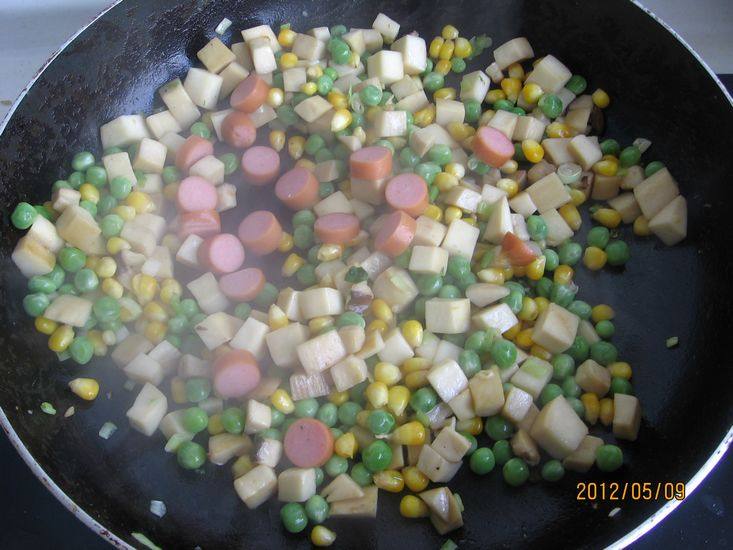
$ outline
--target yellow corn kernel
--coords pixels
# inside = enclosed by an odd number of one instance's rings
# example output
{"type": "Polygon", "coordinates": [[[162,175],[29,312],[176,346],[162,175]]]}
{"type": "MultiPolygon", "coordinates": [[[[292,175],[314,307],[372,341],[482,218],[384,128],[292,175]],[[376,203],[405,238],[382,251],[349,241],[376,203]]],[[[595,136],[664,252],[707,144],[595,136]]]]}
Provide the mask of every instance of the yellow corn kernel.
{"type": "Polygon", "coordinates": [[[595,324],[604,320],[611,320],[615,317],[615,313],[613,309],[608,305],[604,304],[600,304],[593,307],[591,311],[591,318],[595,324]]]}
{"type": "Polygon", "coordinates": [[[433,123],[435,116],[435,107],[432,103],[426,107],[415,112],[413,120],[415,125],[419,127],[425,127],[433,123]]]}
{"type": "Polygon", "coordinates": [[[548,350],[536,344],[530,348],[530,354],[546,361],[550,361],[552,358],[552,354],[548,350]]]}
{"type": "Polygon", "coordinates": [[[517,181],[513,179],[509,178],[501,178],[496,182],[496,187],[506,192],[509,198],[513,197],[517,194],[519,190],[519,186],[517,181]]]}
{"type": "Polygon", "coordinates": [[[42,316],[37,316],[34,321],[34,324],[37,331],[45,335],[49,335],[53,334],[58,327],[58,323],[42,316]]]}
{"type": "Polygon", "coordinates": [[[389,305],[381,298],[377,298],[372,301],[370,305],[370,311],[373,316],[377,319],[381,320],[388,324],[393,321],[394,315],[389,305]]]}
{"type": "Polygon", "coordinates": [[[269,133],[268,139],[271,147],[279,152],[284,148],[286,139],[286,135],[284,131],[280,130],[274,130],[269,133]]]}
{"type": "Polygon", "coordinates": [[[522,85],[521,81],[517,78],[505,78],[500,81],[500,86],[506,95],[507,99],[513,102],[516,101],[521,90],[522,85]]]}
{"type": "Polygon", "coordinates": [[[266,102],[270,107],[275,108],[279,107],[283,104],[284,100],[284,91],[280,88],[276,88],[274,87],[269,89],[267,96],[266,102]]]}
{"type": "Polygon", "coordinates": [[[154,277],[143,274],[138,274],[133,277],[131,282],[132,290],[141,306],[154,299],[158,291],[158,282],[154,277]]]}
{"type": "Polygon", "coordinates": [[[294,245],[293,235],[287,232],[283,232],[280,242],[278,246],[278,250],[283,253],[287,253],[287,252],[291,251],[294,245]]]}
{"type": "Polygon", "coordinates": [[[284,327],[289,324],[289,320],[287,316],[283,310],[275,304],[272,304],[268,311],[268,325],[271,330],[276,330],[284,327]]]}
{"type": "Polygon", "coordinates": [[[644,237],[648,236],[652,233],[649,228],[649,221],[645,216],[641,215],[634,220],[633,225],[633,231],[635,235],[644,237]]]}
{"type": "Polygon", "coordinates": [[[125,200],[125,204],[133,208],[137,214],[149,212],[154,209],[154,204],[151,198],[148,194],[141,191],[133,190],[125,200]]]}
{"type": "Polygon", "coordinates": [[[291,157],[296,160],[301,158],[304,152],[305,138],[302,136],[293,136],[288,139],[287,144],[288,152],[291,157]]]}
{"type": "Polygon", "coordinates": [[[89,401],[93,401],[97,396],[99,392],[99,384],[96,379],[88,378],[75,378],[69,382],[69,387],[74,394],[83,399],[89,401]]]}
{"type": "Polygon", "coordinates": [[[448,206],[444,212],[444,216],[445,224],[449,224],[453,221],[462,217],[462,212],[460,208],[453,206],[448,206]]]}
{"type": "Polygon", "coordinates": [[[462,141],[471,135],[472,127],[461,122],[454,121],[447,124],[446,128],[453,139],[457,141],[462,141]]]}
{"type": "Polygon", "coordinates": [[[614,402],[612,398],[604,398],[600,400],[600,406],[599,417],[601,422],[604,426],[608,426],[612,424],[614,413],[614,402]]]}
{"type": "Polygon", "coordinates": [[[371,332],[377,331],[383,334],[389,327],[386,322],[380,319],[375,319],[368,324],[366,328],[366,332],[367,334],[371,332]]]}
{"type": "Polygon", "coordinates": [[[163,322],[167,320],[168,316],[162,304],[158,302],[152,301],[144,306],[143,310],[143,314],[145,318],[151,321],[156,321],[163,322]]]}
{"type": "Polygon", "coordinates": [[[317,86],[315,82],[305,82],[307,83],[302,84],[300,88],[300,91],[305,94],[309,96],[310,96],[314,95],[317,91],[317,86]]]}
{"type": "Polygon", "coordinates": [[[542,146],[536,141],[527,139],[522,141],[521,145],[522,151],[529,162],[534,163],[540,162],[544,157],[544,150],[542,146]]]}
{"type": "Polygon", "coordinates": [[[514,340],[521,330],[521,322],[518,322],[502,334],[503,337],[509,340],[514,341],[514,340]]]}
{"type": "Polygon", "coordinates": [[[428,369],[412,372],[405,375],[404,380],[404,384],[412,391],[416,390],[429,384],[429,381],[427,377],[428,369]]]}
{"type": "Polygon", "coordinates": [[[100,198],[100,194],[98,188],[93,185],[89,183],[83,183],[78,189],[81,196],[81,200],[85,200],[97,204],[100,198]]]}
{"type": "Polygon", "coordinates": [[[483,112],[479,119],[478,126],[484,126],[488,124],[495,114],[495,111],[492,109],[487,109],[487,110],[483,112]]]}
{"type": "Polygon", "coordinates": [[[440,192],[446,192],[452,188],[458,185],[458,179],[454,176],[446,172],[441,172],[436,175],[434,182],[438,188],[440,192]]]}
{"type": "Polygon", "coordinates": [[[295,275],[298,270],[306,263],[304,258],[295,253],[291,253],[286,259],[283,263],[281,271],[282,276],[286,277],[290,277],[295,275]]]}
{"type": "Polygon", "coordinates": [[[456,430],[468,432],[472,435],[477,436],[482,433],[483,429],[483,420],[479,417],[475,417],[466,420],[458,421],[456,424],[456,430]]]}
{"type": "Polygon", "coordinates": [[[310,539],[313,545],[317,547],[327,547],[332,545],[335,541],[337,536],[335,532],[322,525],[317,525],[313,527],[310,535],[310,539]]]}
{"type": "Polygon", "coordinates": [[[546,130],[548,137],[553,138],[564,138],[572,136],[572,130],[567,124],[555,121],[551,123],[547,126],[546,130]]]}
{"type": "Polygon", "coordinates": [[[557,284],[567,285],[572,281],[574,274],[573,268],[564,264],[560,264],[555,270],[553,276],[553,281],[557,284]]]}
{"type": "Polygon", "coordinates": [[[607,255],[605,251],[595,246],[590,246],[585,249],[583,256],[583,264],[589,269],[595,271],[602,269],[605,265],[607,261],[607,255]]]}
{"type": "Polygon", "coordinates": [[[176,199],[180,183],[176,182],[172,182],[174,183],[166,184],[163,188],[163,195],[166,200],[171,201],[175,201],[176,199]]]}
{"type": "Polygon", "coordinates": [[[221,414],[217,413],[209,417],[207,428],[209,435],[217,435],[222,433],[225,431],[223,426],[221,414]]]}
{"type": "Polygon", "coordinates": [[[435,71],[444,76],[448,75],[451,70],[451,61],[444,59],[440,59],[435,65],[435,71]]]}
{"type": "Polygon", "coordinates": [[[505,280],[504,274],[502,270],[497,268],[488,268],[480,271],[477,274],[478,279],[485,283],[490,283],[502,285],[504,284],[505,280]]]}
{"type": "Polygon", "coordinates": [[[400,385],[395,385],[389,389],[387,406],[393,413],[397,417],[402,416],[409,402],[411,393],[407,387],[400,385]]]}
{"type": "Polygon", "coordinates": [[[292,29],[286,28],[280,29],[277,39],[279,44],[284,48],[288,48],[292,47],[296,34],[292,29]]]}
{"type": "Polygon", "coordinates": [[[580,399],[585,408],[585,421],[592,425],[595,425],[598,419],[600,412],[600,403],[597,395],[593,393],[585,393],[581,395],[580,399]]]}
{"type": "Polygon", "coordinates": [[[430,361],[425,358],[419,357],[413,357],[408,359],[407,359],[402,363],[401,368],[403,374],[406,374],[419,371],[425,371],[429,369],[431,365],[430,361]]]}
{"type": "Polygon", "coordinates": [[[517,277],[524,277],[526,274],[526,270],[527,270],[525,266],[515,266],[511,269],[513,269],[513,275],[517,277]]]}
{"type": "Polygon", "coordinates": [[[94,270],[96,267],[98,263],[99,259],[97,256],[88,256],[85,261],[85,265],[84,266],[85,268],[94,270]]]}
{"type": "Polygon", "coordinates": [[[543,277],[545,269],[546,261],[545,256],[541,255],[531,262],[526,268],[526,273],[527,277],[531,280],[538,281],[543,277]]]}
{"type": "Polygon", "coordinates": [[[451,162],[444,166],[444,171],[452,175],[458,179],[462,179],[465,175],[466,171],[465,167],[461,163],[451,162]]]}
{"type": "Polygon", "coordinates": [[[157,321],[151,321],[146,325],[144,332],[145,337],[152,342],[156,344],[161,342],[165,337],[167,329],[167,324],[157,321]]]}
{"type": "Polygon", "coordinates": [[[99,259],[96,266],[94,268],[95,273],[101,278],[108,278],[114,276],[117,270],[117,264],[115,260],[111,257],[106,256],[99,259]]]}
{"type": "Polygon", "coordinates": [[[170,278],[162,280],[160,292],[159,296],[161,301],[165,304],[169,304],[173,300],[174,296],[180,297],[182,293],[182,288],[180,284],[177,280],[170,278]]]}
{"type": "Polygon", "coordinates": [[[103,356],[107,354],[108,349],[102,337],[102,332],[98,330],[91,330],[87,332],[87,337],[93,345],[93,354],[96,356],[103,356]]]}
{"type": "Polygon", "coordinates": [[[594,164],[592,167],[593,172],[600,175],[607,176],[615,176],[618,171],[618,161],[611,159],[602,159],[594,164]]]}
{"type": "Polygon", "coordinates": [[[294,410],[294,404],[292,399],[288,392],[281,388],[276,390],[270,397],[270,401],[272,405],[278,410],[284,414],[291,414],[294,410]]]}
{"type": "Polygon", "coordinates": [[[332,391],[328,396],[328,400],[332,403],[338,406],[348,401],[349,397],[348,391],[344,391],[340,392],[336,391],[332,391]]]}
{"type": "Polygon", "coordinates": [[[314,81],[323,76],[323,70],[320,64],[312,65],[306,68],[306,72],[307,78],[314,81]]]}
{"type": "Polygon", "coordinates": [[[426,439],[426,429],[424,425],[417,421],[410,421],[396,428],[392,433],[391,440],[394,443],[405,445],[421,445],[425,443],[426,439]]]}
{"type": "Polygon", "coordinates": [[[443,216],[442,210],[437,206],[433,204],[429,204],[425,211],[424,215],[436,221],[441,221],[443,216]]]}
{"type": "Polygon", "coordinates": [[[48,341],[48,346],[50,350],[59,353],[65,351],[71,343],[74,337],[74,332],[71,326],[67,325],[61,325],[52,333],[48,341]]]}
{"type": "Polygon", "coordinates": [[[488,91],[485,97],[485,103],[493,104],[500,100],[507,99],[505,92],[501,89],[493,89],[488,91]]]}
{"type": "Polygon", "coordinates": [[[441,33],[441,37],[446,40],[452,40],[456,39],[459,35],[459,31],[455,26],[451,24],[447,24],[442,28],[441,33]]]}
{"type": "Polygon", "coordinates": [[[538,315],[538,316],[544,312],[548,307],[549,305],[549,301],[547,298],[538,296],[534,298],[535,304],[537,305],[538,315]]]}
{"type": "Polygon", "coordinates": [[[344,130],[349,127],[352,122],[353,118],[351,113],[352,112],[345,108],[343,109],[338,109],[334,114],[331,120],[331,132],[339,132],[344,130]]]}
{"type": "Polygon", "coordinates": [[[181,377],[174,376],[170,381],[170,390],[171,396],[175,404],[182,404],[187,402],[186,389],[185,381],[181,377]]]}
{"type": "Polygon", "coordinates": [[[433,95],[434,99],[455,99],[457,94],[455,88],[449,87],[444,87],[435,91],[433,95]]]}
{"type": "Polygon", "coordinates": [[[430,515],[430,511],[426,503],[418,497],[414,495],[405,495],[400,502],[400,513],[403,517],[413,519],[428,517],[430,515]]]}
{"type": "Polygon", "coordinates": [[[293,52],[288,52],[281,55],[280,60],[279,59],[280,68],[284,70],[285,69],[294,68],[298,62],[298,58],[293,52]]]}
{"type": "Polygon", "coordinates": [[[405,483],[402,475],[399,471],[392,469],[387,469],[374,474],[373,477],[374,484],[379,488],[392,493],[399,493],[404,489],[405,483]]]}
{"type": "Polygon", "coordinates": [[[438,58],[440,50],[443,45],[445,41],[442,37],[437,36],[430,42],[429,49],[429,56],[432,58],[438,58]]]}
{"type": "Polygon", "coordinates": [[[427,487],[429,480],[426,475],[415,466],[408,466],[402,469],[402,475],[404,482],[408,489],[414,492],[422,492],[427,487]]]}
{"type": "Polygon", "coordinates": [[[603,90],[599,88],[594,91],[592,95],[593,104],[602,109],[606,108],[610,103],[610,98],[608,94],[603,90]]]}
{"type": "Polygon", "coordinates": [[[538,102],[540,98],[544,92],[538,84],[534,83],[529,83],[524,86],[521,93],[523,98],[528,104],[533,105],[538,102]]]}
{"type": "Polygon", "coordinates": [[[587,199],[585,193],[579,189],[571,188],[568,191],[571,198],[571,203],[577,207],[584,203],[587,199]]]}
{"type": "Polygon", "coordinates": [[[422,344],[423,336],[423,326],[418,320],[407,320],[402,326],[401,333],[411,347],[416,348],[422,344]]]}
{"type": "Polygon", "coordinates": [[[236,479],[242,476],[254,468],[254,465],[251,458],[247,455],[240,456],[233,464],[231,469],[233,477],[236,479]]]}
{"type": "Polygon", "coordinates": [[[335,109],[340,109],[348,107],[348,98],[339,90],[331,90],[327,95],[327,99],[335,109]]]}
{"type": "Polygon", "coordinates": [[[506,281],[511,280],[514,276],[514,269],[511,267],[506,267],[501,270],[506,281]]]}
{"type": "Polygon", "coordinates": [[[125,221],[130,221],[135,218],[136,212],[134,208],[127,205],[123,204],[119,205],[112,209],[112,212],[120,216],[125,221]]]}
{"type": "Polygon", "coordinates": [[[364,428],[368,428],[368,420],[372,410],[362,410],[357,413],[356,418],[356,424],[364,428]]]}
{"type": "Polygon", "coordinates": [[[339,456],[350,459],[354,457],[357,451],[358,447],[356,439],[353,433],[347,432],[336,439],[334,443],[334,452],[339,456]]]}
{"type": "Polygon", "coordinates": [[[524,296],[522,302],[522,307],[520,311],[517,315],[520,320],[530,322],[536,320],[539,314],[539,309],[535,300],[528,296],[524,296]]]}
{"type": "Polygon", "coordinates": [[[528,328],[520,331],[517,335],[514,341],[516,345],[523,349],[530,349],[534,343],[532,339],[533,328],[528,328]]]}
{"type": "Polygon", "coordinates": [[[388,387],[392,386],[399,382],[402,376],[400,369],[395,364],[384,362],[378,362],[374,368],[374,380],[383,384],[388,387]]]}
{"type": "Polygon", "coordinates": [[[502,173],[510,175],[515,173],[518,169],[518,162],[512,159],[508,161],[499,168],[502,173]]]}
{"type": "Polygon", "coordinates": [[[460,37],[456,37],[454,40],[454,56],[461,59],[464,59],[471,55],[473,48],[470,42],[466,38],[460,37]]]}
{"type": "Polygon", "coordinates": [[[309,320],[308,324],[311,334],[317,334],[326,328],[333,326],[334,322],[333,317],[329,316],[321,316],[309,320]]]}
{"type": "Polygon", "coordinates": [[[339,244],[324,244],[319,247],[317,258],[319,262],[324,262],[331,261],[339,259],[342,255],[343,251],[343,246],[339,244]]]}
{"type": "Polygon", "coordinates": [[[576,206],[571,203],[566,204],[559,208],[558,211],[561,216],[570,227],[573,231],[577,231],[580,227],[582,223],[581,215],[576,206]]]}
{"type": "Polygon", "coordinates": [[[479,224],[473,214],[472,216],[468,214],[461,219],[466,223],[475,227],[479,224]]]}
{"type": "Polygon", "coordinates": [[[389,389],[385,383],[375,381],[368,385],[365,391],[365,396],[374,409],[380,408],[387,405],[389,389]]]}
{"type": "Polygon", "coordinates": [[[613,229],[619,226],[622,220],[619,212],[610,208],[600,208],[591,215],[593,219],[609,229],[613,229]]]}

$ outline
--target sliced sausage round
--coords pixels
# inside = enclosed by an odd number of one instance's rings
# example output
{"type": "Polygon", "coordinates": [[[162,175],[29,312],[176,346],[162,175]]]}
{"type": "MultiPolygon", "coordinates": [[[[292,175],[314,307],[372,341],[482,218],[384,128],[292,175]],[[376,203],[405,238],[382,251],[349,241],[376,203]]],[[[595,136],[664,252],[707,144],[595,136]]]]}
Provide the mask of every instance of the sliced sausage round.
{"type": "Polygon", "coordinates": [[[234,301],[243,302],[247,302],[253,300],[261,291],[264,287],[266,280],[265,276],[261,269],[257,268],[246,268],[244,269],[223,275],[219,280],[219,288],[223,294],[234,301]]]}
{"type": "Polygon", "coordinates": [[[391,152],[388,148],[379,146],[368,146],[360,149],[352,153],[349,160],[350,165],[351,177],[353,178],[369,180],[376,180],[387,177],[391,174],[393,163],[393,157],[391,152]]]}
{"type": "Polygon", "coordinates": [[[245,252],[241,242],[235,235],[224,233],[207,237],[200,246],[197,252],[199,263],[203,265],[212,272],[218,274],[222,274],[234,272],[241,267],[245,259],[245,252]]]}
{"type": "Polygon", "coordinates": [[[261,377],[259,366],[254,356],[246,350],[232,350],[217,358],[213,365],[213,385],[217,394],[224,398],[238,398],[243,397],[256,388],[260,381],[261,377]]]}
{"type": "Polygon", "coordinates": [[[490,127],[484,126],[478,130],[472,142],[472,146],[475,154],[485,163],[492,167],[499,168],[512,158],[515,153],[514,147],[512,143],[502,132],[490,127]]]}
{"type": "Polygon", "coordinates": [[[292,423],[286,432],[283,442],[284,451],[287,457],[296,467],[305,468],[310,468],[323,466],[333,453],[333,436],[329,428],[321,421],[311,418],[301,418],[292,423]]]}
{"type": "Polygon", "coordinates": [[[175,164],[180,170],[189,171],[190,167],[203,158],[214,154],[214,147],[212,142],[197,135],[190,135],[177,151],[175,164]]]}
{"type": "Polygon", "coordinates": [[[274,181],[279,174],[280,168],[280,154],[271,147],[261,146],[254,146],[245,151],[241,160],[241,165],[244,175],[245,181],[253,185],[261,186],[266,185],[274,181]]]}
{"type": "Polygon", "coordinates": [[[230,105],[235,109],[246,113],[250,113],[258,109],[266,100],[269,89],[269,85],[256,73],[252,71],[244,80],[239,83],[230,96],[230,105]]]}
{"type": "Polygon", "coordinates": [[[399,255],[407,249],[414,238],[417,224],[416,220],[402,211],[395,211],[384,218],[375,236],[374,243],[376,249],[390,256],[394,257],[399,255]]]}
{"type": "Polygon", "coordinates": [[[183,212],[194,212],[204,210],[214,210],[218,202],[218,194],[215,186],[203,178],[196,176],[189,176],[181,181],[178,188],[176,196],[176,201],[179,209],[183,212]]]}
{"type": "Polygon", "coordinates": [[[219,214],[216,210],[203,210],[199,211],[182,213],[179,218],[178,236],[183,240],[190,234],[194,234],[204,238],[208,236],[217,234],[221,232],[221,222],[219,214]]]}
{"type": "Polygon", "coordinates": [[[412,173],[404,173],[390,179],[385,190],[385,197],[388,204],[395,210],[402,210],[413,217],[417,217],[424,213],[428,205],[429,200],[427,183],[419,175],[412,173]]]}
{"type": "Polygon", "coordinates": [[[283,230],[276,216],[272,212],[265,210],[261,210],[252,212],[245,217],[240,224],[238,230],[239,239],[247,250],[258,255],[265,255],[274,252],[278,247],[282,238],[283,230]]]}
{"type": "Polygon", "coordinates": [[[225,142],[236,148],[243,149],[251,146],[256,141],[256,128],[247,114],[239,111],[233,111],[224,118],[221,125],[221,134],[225,142]]]}
{"type": "Polygon", "coordinates": [[[358,217],[352,214],[340,213],[331,213],[320,217],[315,221],[314,228],[315,235],[324,243],[331,244],[345,244],[353,240],[358,236],[360,229],[360,223],[358,217]]]}
{"type": "Polygon", "coordinates": [[[319,186],[318,181],[312,172],[302,167],[296,167],[283,174],[277,181],[275,187],[275,193],[278,199],[282,201],[287,207],[293,210],[300,210],[310,208],[319,201],[319,186]]]}

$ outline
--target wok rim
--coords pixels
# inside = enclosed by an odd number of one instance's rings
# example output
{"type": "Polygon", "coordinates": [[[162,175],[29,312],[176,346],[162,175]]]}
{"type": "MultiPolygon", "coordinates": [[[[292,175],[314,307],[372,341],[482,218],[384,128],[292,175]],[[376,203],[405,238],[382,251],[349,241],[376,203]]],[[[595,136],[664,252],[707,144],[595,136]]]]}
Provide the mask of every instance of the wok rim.
{"type": "MultiPolygon", "coordinates": [[[[35,459],[13,427],[2,407],[0,407],[0,425],[15,449],[32,472],[57,500],[79,520],[103,539],[116,547],[133,550],[135,549],[112,531],[96,520],[72,499],[64,490],[60,488],[35,459]]],[[[733,424],[708,458],[686,484],[685,499],[668,501],[625,535],[606,547],[614,550],[628,547],[659,524],[689,497],[720,462],[733,442],[733,424]]],[[[22,101],[44,72],[77,37],[124,0],[114,0],[111,4],[102,10],[67,39],[46,61],[21,91],[0,123],[0,139],[10,120],[22,101]]],[[[664,28],[689,52],[708,74],[722,92],[732,108],[733,98],[716,74],[695,49],[667,23],[638,0],[627,0],[664,28]]]]}

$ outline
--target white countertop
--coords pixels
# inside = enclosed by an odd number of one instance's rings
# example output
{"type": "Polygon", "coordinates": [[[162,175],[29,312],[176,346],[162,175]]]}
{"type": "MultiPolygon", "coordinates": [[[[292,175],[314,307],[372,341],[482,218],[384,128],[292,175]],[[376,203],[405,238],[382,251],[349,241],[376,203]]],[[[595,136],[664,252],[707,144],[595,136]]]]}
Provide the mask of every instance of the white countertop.
{"type": "MultiPolygon", "coordinates": [[[[109,4],[111,0],[0,0],[0,86],[0,119],[5,114],[22,89],[51,54],[83,25],[109,4]]],[[[669,24],[692,45],[717,73],[733,73],[733,0],[642,0],[643,3],[669,24]]]]}

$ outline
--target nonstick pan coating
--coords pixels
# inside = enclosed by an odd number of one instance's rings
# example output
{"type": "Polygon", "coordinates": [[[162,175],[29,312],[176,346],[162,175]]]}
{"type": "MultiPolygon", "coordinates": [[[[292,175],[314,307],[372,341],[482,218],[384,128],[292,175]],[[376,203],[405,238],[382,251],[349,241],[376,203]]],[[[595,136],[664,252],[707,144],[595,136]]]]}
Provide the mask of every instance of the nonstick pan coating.
{"type": "MultiPolygon", "coordinates": [[[[122,389],[123,376],[104,360],[82,367],[56,362],[20,305],[26,282],[10,262],[10,253],[20,234],[9,226],[9,212],[20,199],[37,203],[47,199],[51,183],[66,173],[71,154],[84,148],[99,153],[98,125],[119,115],[152,110],[158,86],[183,74],[224,16],[234,21],[224,40],[231,44],[233,31],[262,23],[292,22],[296,30],[339,23],[368,28],[380,10],[402,23],[402,33],[416,29],[425,37],[434,36],[446,22],[453,23],[467,36],[486,32],[497,44],[519,35],[527,36],[538,54],[552,53],[589,80],[589,90],[602,86],[611,96],[606,135],[628,144],[638,136],[653,140],[646,160],[662,160],[679,181],[689,204],[689,236],[682,244],[669,249],[653,238],[638,239],[627,233],[633,257],[624,271],[579,272],[580,297],[592,303],[609,303],[617,310],[615,344],[634,369],[634,385],[645,415],[637,443],[622,443],[627,464],[613,476],[569,476],[556,486],[534,481],[516,490],[504,485],[499,471],[480,479],[464,468],[451,485],[466,503],[465,527],[450,536],[463,548],[544,546],[597,547],[620,539],[662,506],[662,502],[577,502],[576,483],[584,479],[650,482],[689,480],[718,446],[732,423],[729,318],[731,307],[731,237],[733,107],[712,77],[679,40],[636,5],[626,1],[362,1],[293,0],[223,1],[124,0],[87,28],[47,67],[21,101],[0,138],[0,202],[3,208],[0,350],[0,404],[8,420],[3,426],[17,445],[25,445],[34,460],[74,504],[86,511],[112,541],[134,542],[129,533],[140,530],[164,548],[309,548],[308,537],[283,534],[276,501],[249,512],[233,492],[229,467],[206,466],[206,475],[181,471],[158,437],[147,439],[130,430],[123,415],[135,395],[122,389]],[[82,372],[102,380],[102,394],[93,404],[82,404],[65,388],[68,381],[82,372]],[[61,414],[72,403],[78,412],[70,419],[40,413],[42,401],[53,402],[61,414]],[[164,500],[169,513],[161,520],[148,512],[150,499],[164,500]],[[98,438],[99,427],[110,419],[121,428],[107,441],[98,438]],[[678,335],[680,346],[667,350],[664,340],[678,335]],[[622,509],[613,519],[607,516],[615,506],[622,509]]],[[[426,521],[408,521],[398,517],[399,496],[380,494],[379,517],[376,521],[334,522],[340,548],[439,547],[446,537],[438,536],[426,521]]],[[[239,206],[252,207],[241,192],[239,206]]],[[[476,68],[488,66],[487,54],[476,68]]]]}

